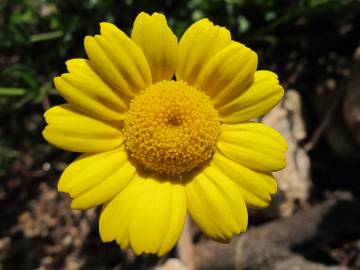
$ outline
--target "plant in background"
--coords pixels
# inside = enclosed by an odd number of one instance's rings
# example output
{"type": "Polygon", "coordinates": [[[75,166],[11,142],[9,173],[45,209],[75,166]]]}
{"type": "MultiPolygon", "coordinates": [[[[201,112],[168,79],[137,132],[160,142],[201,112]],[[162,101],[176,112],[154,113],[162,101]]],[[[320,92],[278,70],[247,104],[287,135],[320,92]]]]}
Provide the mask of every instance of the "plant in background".
{"type": "Polygon", "coordinates": [[[165,254],[174,246],[182,230],[187,211],[204,233],[216,241],[227,242],[235,235],[246,230],[248,221],[247,207],[266,207],[271,199],[270,195],[276,192],[276,183],[271,173],[284,168],[287,145],[279,133],[267,126],[249,120],[261,116],[277,104],[284,94],[275,74],[264,70],[257,71],[257,54],[242,44],[232,40],[229,30],[214,25],[206,19],[198,21],[188,28],[179,42],[168,26],[164,15],[156,13],[150,15],[141,12],[136,19],[130,38],[111,23],[101,23],[100,35],[85,37],[85,48],[89,59],[73,59],[66,62],[68,72],[55,79],[55,86],[68,103],[53,107],[44,114],[48,125],[43,132],[45,139],[54,145],[65,150],[84,153],[66,168],[61,177],[58,187],[59,191],[66,192],[73,198],[72,208],[84,209],[103,204],[99,225],[101,239],[106,242],[115,240],[123,248],[131,247],[136,254],[147,253],[165,254]]]}

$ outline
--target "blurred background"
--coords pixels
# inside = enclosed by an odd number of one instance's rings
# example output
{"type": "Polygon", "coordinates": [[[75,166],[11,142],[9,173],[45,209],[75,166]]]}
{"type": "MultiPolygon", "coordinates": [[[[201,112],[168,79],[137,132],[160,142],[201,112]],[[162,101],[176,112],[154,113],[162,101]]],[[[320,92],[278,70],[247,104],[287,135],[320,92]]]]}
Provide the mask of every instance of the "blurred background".
{"type": "Polygon", "coordinates": [[[264,0],[175,0],[169,1],[117,0],[0,0],[0,269],[195,269],[321,269],[360,269],[360,150],[360,1],[350,0],[290,0],[286,1],[264,0]],[[187,226],[177,247],[165,257],[142,256],[136,257],[129,251],[121,251],[115,243],[101,244],[97,226],[98,208],[80,212],[70,209],[70,199],[56,191],[57,180],[62,171],[77,155],[56,149],[45,142],[40,134],[45,125],[42,115],[49,107],[65,102],[54,90],[52,78],[66,71],[64,63],[69,58],[86,57],[83,47],[83,37],[99,33],[99,22],[110,21],[129,34],[134,19],[140,11],[164,13],[178,38],[192,22],[205,17],[229,29],[234,39],[244,43],[259,54],[259,69],[268,69],[277,73],[286,91],[283,102],[260,120],[280,131],[289,142],[288,167],[277,175],[280,190],[267,210],[251,210],[249,231],[226,245],[213,242],[203,237],[192,223],[187,226]]]}

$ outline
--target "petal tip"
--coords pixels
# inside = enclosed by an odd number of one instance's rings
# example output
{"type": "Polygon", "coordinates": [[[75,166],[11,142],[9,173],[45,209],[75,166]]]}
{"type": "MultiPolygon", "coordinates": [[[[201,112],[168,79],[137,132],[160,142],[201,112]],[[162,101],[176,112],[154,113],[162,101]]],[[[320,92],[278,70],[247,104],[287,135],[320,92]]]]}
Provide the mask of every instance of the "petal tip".
{"type": "MultiPolygon", "coordinates": [[[[42,136],[46,141],[50,143],[49,139],[48,128],[49,130],[49,125],[47,125],[42,132],[42,136]]],[[[47,115],[47,111],[44,115],[46,123],[48,123],[47,115]]]]}
{"type": "Polygon", "coordinates": [[[56,88],[58,88],[59,82],[60,84],[61,77],[62,75],[58,76],[57,76],[53,78],[53,81],[56,88]]]}
{"type": "Polygon", "coordinates": [[[71,205],[70,205],[72,209],[79,210],[84,210],[92,207],[85,204],[84,203],[84,202],[75,198],[75,199],[72,200],[71,205]]]}
{"type": "Polygon", "coordinates": [[[90,35],[86,36],[85,36],[84,40],[84,44],[85,50],[86,50],[95,43],[96,43],[96,41],[94,37],[92,36],[88,36],[90,35]]]}
{"type": "Polygon", "coordinates": [[[115,25],[111,23],[107,22],[101,22],[100,24],[99,22],[100,29],[101,34],[104,34],[101,32],[102,28],[103,30],[107,28],[114,27],[115,25]]]}
{"type": "Polygon", "coordinates": [[[65,174],[63,172],[63,174],[60,178],[57,185],[57,189],[59,192],[68,193],[69,193],[69,190],[66,184],[66,180],[65,182],[63,175],[65,174]]]}
{"type": "MultiPolygon", "coordinates": [[[[146,12],[142,11],[137,15],[137,18],[144,17],[150,17],[150,14],[146,12]]],[[[156,13],[155,11],[153,14],[156,13]]]]}

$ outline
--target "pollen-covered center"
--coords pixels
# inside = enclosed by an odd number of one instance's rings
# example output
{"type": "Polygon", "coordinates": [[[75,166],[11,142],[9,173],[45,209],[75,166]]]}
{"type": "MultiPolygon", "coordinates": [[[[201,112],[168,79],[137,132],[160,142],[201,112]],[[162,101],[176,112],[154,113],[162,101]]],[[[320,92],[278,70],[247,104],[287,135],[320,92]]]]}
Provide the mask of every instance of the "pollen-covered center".
{"type": "Polygon", "coordinates": [[[141,94],[137,96],[131,101],[130,108],[125,117],[123,133],[124,133],[125,145],[133,157],[149,170],[170,175],[177,175],[191,170],[211,157],[214,151],[217,140],[220,133],[220,125],[218,113],[215,109],[207,95],[193,87],[182,81],[162,81],[152,85],[141,94]]]}

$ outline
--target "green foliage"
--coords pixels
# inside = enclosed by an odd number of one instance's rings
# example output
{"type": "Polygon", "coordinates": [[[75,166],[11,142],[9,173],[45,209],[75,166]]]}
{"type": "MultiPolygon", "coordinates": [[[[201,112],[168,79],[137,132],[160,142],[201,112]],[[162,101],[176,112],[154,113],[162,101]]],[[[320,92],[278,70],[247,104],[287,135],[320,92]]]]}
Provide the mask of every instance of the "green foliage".
{"type": "Polygon", "coordinates": [[[82,40],[85,35],[98,33],[98,22],[107,21],[113,22],[129,32],[133,20],[138,12],[143,10],[149,12],[158,11],[166,13],[170,24],[179,37],[190,23],[203,17],[209,17],[218,23],[229,27],[234,35],[250,40],[262,38],[269,41],[267,36],[275,29],[301,16],[316,16],[330,12],[341,14],[357,5],[358,1],[305,0],[293,1],[258,0],[254,1],[238,0],[198,0],[176,1],[159,1],[131,0],[121,1],[109,0],[105,1],[95,0],[78,1],[74,0],[63,1],[59,0],[6,0],[0,7],[0,27],[5,30],[0,31],[0,48],[2,56],[0,60],[0,103],[3,109],[15,109],[27,102],[41,102],[46,95],[55,93],[52,84],[52,77],[64,70],[64,61],[69,58],[84,56],[83,44],[82,40]]]}

